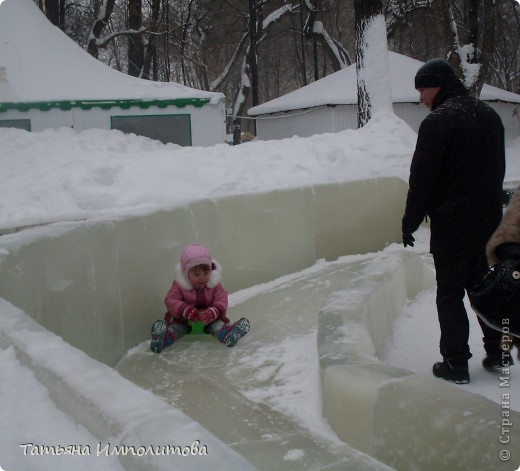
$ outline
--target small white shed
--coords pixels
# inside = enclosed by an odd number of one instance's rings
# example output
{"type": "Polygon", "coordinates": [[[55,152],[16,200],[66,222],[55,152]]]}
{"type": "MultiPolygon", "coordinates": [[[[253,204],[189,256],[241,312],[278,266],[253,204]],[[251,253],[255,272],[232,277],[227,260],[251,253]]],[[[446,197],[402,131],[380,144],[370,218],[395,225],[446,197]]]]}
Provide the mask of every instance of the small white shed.
{"type": "MultiPolygon", "coordinates": [[[[263,140],[288,138],[296,135],[303,137],[326,132],[337,132],[347,129],[357,129],[357,89],[355,64],[341,70],[297,90],[248,110],[248,114],[256,119],[257,137],[263,140]]],[[[394,52],[389,52],[390,77],[393,99],[393,112],[406,122],[416,131],[429,110],[419,102],[419,94],[414,87],[414,77],[422,62],[394,52]]],[[[506,141],[520,136],[520,95],[484,84],[480,97],[495,109],[501,117],[505,128],[506,141]]]]}
{"type": "Polygon", "coordinates": [[[40,131],[47,128],[70,127],[79,131],[92,128],[115,129],[181,145],[208,146],[225,142],[225,110],[224,95],[194,89],[173,83],[161,83],[132,77],[112,69],[89,55],[60,30],[50,23],[32,0],[5,0],[0,5],[0,127],[16,127],[32,131],[40,131]]]}

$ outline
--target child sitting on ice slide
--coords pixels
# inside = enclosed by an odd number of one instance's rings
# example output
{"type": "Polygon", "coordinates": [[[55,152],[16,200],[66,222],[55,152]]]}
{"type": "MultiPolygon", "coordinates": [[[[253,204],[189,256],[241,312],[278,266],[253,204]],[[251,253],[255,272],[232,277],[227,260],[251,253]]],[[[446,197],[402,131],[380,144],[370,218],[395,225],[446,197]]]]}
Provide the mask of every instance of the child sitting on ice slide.
{"type": "Polygon", "coordinates": [[[213,335],[228,347],[232,347],[250,330],[250,321],[243,317],[232,325],[226,315],[228,304],[228,294],[220,283],[221,277],[221,266],[211,256],[208,250],[200,244],[190,244],[181,253],[180,262],[176,267],[176,275],[172,285],[166,296],[165,301],[167,309],[164,319],[155,321],[151,329],[151,350],[155,353],[159,353],[166,347],[170,346],[181,337],[191,332],[191,322],[201,321],[204,326],[204,333],[213,335]]]}

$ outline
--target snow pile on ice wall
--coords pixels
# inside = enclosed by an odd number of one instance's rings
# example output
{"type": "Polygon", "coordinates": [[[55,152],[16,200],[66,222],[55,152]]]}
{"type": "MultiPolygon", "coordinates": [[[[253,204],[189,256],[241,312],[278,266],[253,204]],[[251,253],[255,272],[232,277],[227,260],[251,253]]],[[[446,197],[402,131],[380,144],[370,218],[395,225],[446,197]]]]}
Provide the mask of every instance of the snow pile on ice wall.
{"type": "Polygon", "coordinates": [[[180,207],[118,219],[55,224],[0,237],[0,296],[27,313],[41,324],[90,356],[112,366],[131,348],[147,338],[151,323],[164,315],[163,299],[173,279],[175,266],[185,245],[194,241],[207,245],[216,259],[224,266],[224,286],[231,292],[301,270],[321,258],[334,259],[342,255],[377,251],[400,237],[400,220],[408,185],[395,177],[335,184],[321,185],[288,190],[199,201],[180,207]]]}

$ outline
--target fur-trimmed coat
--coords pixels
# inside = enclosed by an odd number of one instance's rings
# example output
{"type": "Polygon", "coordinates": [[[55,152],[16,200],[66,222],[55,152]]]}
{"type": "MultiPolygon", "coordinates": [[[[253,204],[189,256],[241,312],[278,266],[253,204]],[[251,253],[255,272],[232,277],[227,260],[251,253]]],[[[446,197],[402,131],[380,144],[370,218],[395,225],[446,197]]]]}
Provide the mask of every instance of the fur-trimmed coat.
{"type": "Polygon", "coordinates": [[[486,247],[486,255],[490,266],[497,264],[499,260],[496,254],[496,248],[500,245],[507,242],[511,242],[520,244],[520,185],[516,190],[504,214],[500,224],[489,240],[486,247]]]}
{"type": "Polygon", "coordinates": [[[173,322],[180,323],[185,323],[189,322],[182,316],[184,310],[190,306],[200,309],[215,308],[218,312],[218,318],[225,323],[230,323],[226,315],[228,306],[228,294],[221,284],[221,266],[213,259],[215,267],[211,272],[209,280],[206,286],[200,290],[195,290],[183,274],[180,263],[176,266],[175,271],[176,275],[172,285],[166,296],[164,301],[168,311],[165,315],[165,319],[168,324],[173,322]]]}

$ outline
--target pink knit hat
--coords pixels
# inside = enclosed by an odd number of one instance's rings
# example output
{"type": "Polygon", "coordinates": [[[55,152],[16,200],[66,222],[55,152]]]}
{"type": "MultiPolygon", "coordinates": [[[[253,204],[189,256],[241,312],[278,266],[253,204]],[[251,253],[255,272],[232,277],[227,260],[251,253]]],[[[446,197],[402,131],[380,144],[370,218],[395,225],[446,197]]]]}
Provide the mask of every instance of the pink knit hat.
{"type": "Polygon", "coordinates": [[[187,280],[190,269],[198,265],[209,265],[213,270],[213,261],[209,252],[205,247],[200,244],[194,243],[186,246],[181,254],[180,260],[182,273],[187,280]]]}

